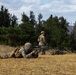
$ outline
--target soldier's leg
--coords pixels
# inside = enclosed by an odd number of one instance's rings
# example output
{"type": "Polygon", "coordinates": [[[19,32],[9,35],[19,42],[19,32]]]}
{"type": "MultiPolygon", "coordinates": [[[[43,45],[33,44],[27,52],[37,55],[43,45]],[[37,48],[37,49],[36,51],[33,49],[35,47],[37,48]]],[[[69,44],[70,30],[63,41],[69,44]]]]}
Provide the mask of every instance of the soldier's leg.
{"type": "MultiPolygon", "coordinates": [[[[15,53],[17,54],[18,52],[16,52],[20,49],[16,48],[15,50],[8,54],[4,54],[0,56],[0,58],[4,59],[7,58],[16,58],[15,53]]],[[[17,55],[17,56],[18,56],[19,55],[17,55]]]]}
{"type": "Polygon", "coordinates": [[[42,55],[45,55],[45,51],[44,46],[41,46],[41,49],[42,55]]]}
{"type": "Polygon", "coordinates": [[[43,46],[39,45],[39,52],[42,52],[42,47],[43,46]]]}
{"type": "Polygon", "coordinates": [[[11,54],[4,54],[0,56],[1,59],[5,59],[10,57],[8,56],[11,54]]]}
{"type": "Polygon", "coordinates": [[[15,50],[11,52],[9,58],[17,58],[21,57],[21,55],[19,51],[20,48],[16,48],[15,50]]]}
{"type": "Polygon", "coordinates": [[[45,55],[45,51],[46,50],[42,49],[42,55],[45,55]]]}

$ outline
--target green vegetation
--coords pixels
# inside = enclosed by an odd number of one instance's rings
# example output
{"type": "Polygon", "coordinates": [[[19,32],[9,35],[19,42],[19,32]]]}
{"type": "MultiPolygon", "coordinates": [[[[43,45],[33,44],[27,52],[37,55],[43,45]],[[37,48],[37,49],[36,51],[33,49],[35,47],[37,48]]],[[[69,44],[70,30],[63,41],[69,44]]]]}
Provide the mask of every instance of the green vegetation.
{"type": "Polygon", "coordinates": [[[8,11],[9,10],[3,7],[5,6],[1,6],[0,13],[0,44],[10,45],[12,46],[16,46],[23,45],[24,43],[29,41],[30,42],[34,45],[37,45],[37,39],[42,29],[43,30],[46,32],[46,39],[49,46],[50,47],[54,48],[58,48],[62,49],[65,48],[69,48],[73,50],[74,49],[75,51],[76,47],[75,49],[76,45],[76,23],[75,21],[74,28],[74,29],[72,33],[70,34],[68,34],[68,29],[67,29],[69,25],[69,24],[66,19],[62,16],[61,17],[50,15],[50,16],[46,21],[42,20],[43,16],[41,13],[38,16],[38,21],[36,21],[35,16],[33,11],[30,11],[29,18],[23,11],[22,16],[21,22],[22,21],[19,25],[17,22],[17,20],[18,20],[16,16],[9,13],[8,11]]]}

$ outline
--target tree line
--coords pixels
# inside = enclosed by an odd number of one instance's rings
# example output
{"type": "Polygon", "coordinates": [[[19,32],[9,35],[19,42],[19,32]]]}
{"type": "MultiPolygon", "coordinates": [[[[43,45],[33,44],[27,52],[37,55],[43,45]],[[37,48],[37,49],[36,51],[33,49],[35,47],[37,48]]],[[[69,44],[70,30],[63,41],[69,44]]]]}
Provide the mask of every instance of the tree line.
{"type": "Polygon", "coordinates": [[[43,15],[40,13],[39,13],[37,22],[35,16],[35,15],[33,11],[30,11],[29,18],[25,13],[24,11],[21,15],[22,17],[21,16],[21,21],[20,25],[17,21],[19,19],[14,15],[13,15],[10,13],[9,13],[8,9],[3,6],[1,6],[0,11],[0,44],[2,44],[14,46],[18,46],[22,45],[26,42],[30,42],[34,45],[38,45],[37,39],[40,34],[40,33],[43,29],[46,33],[46,40],[48,44],[49,47],[54,48],[60,48],[62,49],[66,47],[66,48],[70,48],[75,50],[76,48],[76,22],[74,23],[74,27],[72,32],[70,33],[72,34],[68,34],[69,30],[68,32],[69,21],[68,23],[67,21],[62,15],[61,17],[50,15],[48,19],[46,20],[41,19],[43,18],[43,15]]]}

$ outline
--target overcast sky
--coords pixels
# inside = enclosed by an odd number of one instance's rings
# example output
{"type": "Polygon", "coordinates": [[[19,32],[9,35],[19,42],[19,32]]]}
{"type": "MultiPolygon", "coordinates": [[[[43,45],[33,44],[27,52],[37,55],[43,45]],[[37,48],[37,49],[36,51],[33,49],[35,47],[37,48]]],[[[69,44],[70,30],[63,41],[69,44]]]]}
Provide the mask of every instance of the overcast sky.
{"type": "Polygon", "coordinates": [[[37,19],[37,15],[40,13],[42,13],[44,21],[45,20],[51,15],[51,14],[55,16],[59,16],[57,17],[63,16],[66,20],[67,18],[68,23],[69,21],[71,25],[72,24],[76,21],[76,0],[0,0],[0,8],[1,6],[2,5],[8,9],[10,13],[15,14],[19,20],[20,22],[21,18],[21,15],[24,11],[26,15],[27,14],[29,16],[30,11],[33,11],[37,19]]]}

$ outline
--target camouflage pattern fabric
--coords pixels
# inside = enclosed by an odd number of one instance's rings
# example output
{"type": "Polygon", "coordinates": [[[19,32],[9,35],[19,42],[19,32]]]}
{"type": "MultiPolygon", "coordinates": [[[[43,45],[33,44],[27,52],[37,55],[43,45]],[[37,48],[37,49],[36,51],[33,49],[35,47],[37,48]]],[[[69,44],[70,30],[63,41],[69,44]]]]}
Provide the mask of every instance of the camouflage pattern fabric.
{"type": "Polygon", "coordinates": [[[41,47],[44,47],[46,44],[45,35],[44,37],[45,33],[44,31],[41,31],[41,35],[39,36],[37,41],[39,42],[39,46],[41,49],[42,55],[45,55],[45,50],[41,47]]]}
{"type": "Polygon", "coordinates": [[[17,48],[9,54],[4,54],[0,56],[0,58],[4,58],[2,59],[7,58],[23,58],[21,57],[26,58],[37,58],[38,56],[38,52],[34,51],[33,52],[32,45],[31,43],[24,43],[26,44],[22,47],[21,48],[17,48]]]}
{"type": "Polygon", "coordinates": [[[4,54],[0,56],[1,59],[5,59],[10,57],[8,56],[11,54],[4,54]]]}

